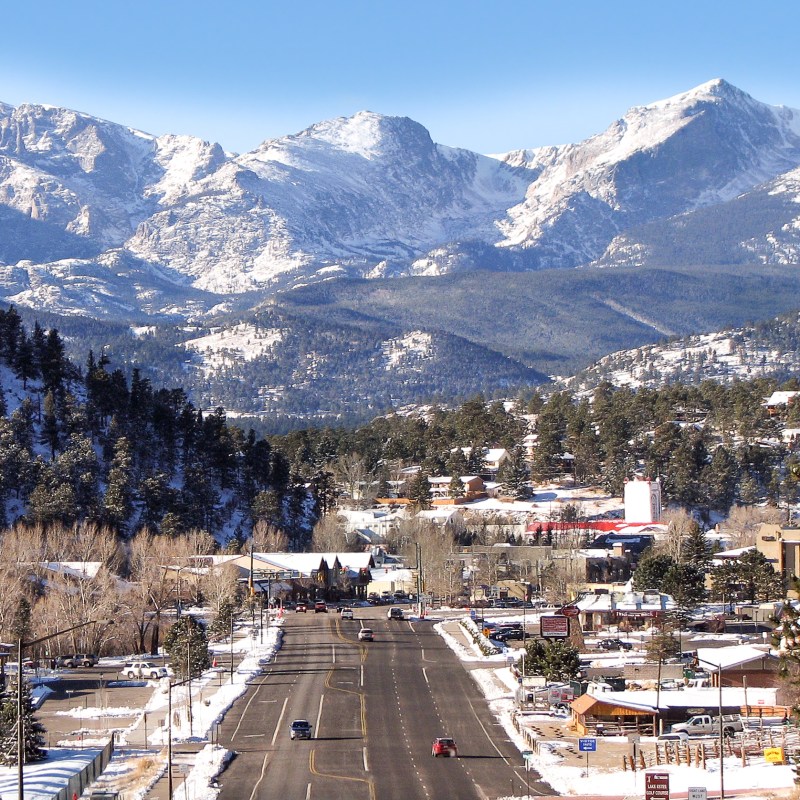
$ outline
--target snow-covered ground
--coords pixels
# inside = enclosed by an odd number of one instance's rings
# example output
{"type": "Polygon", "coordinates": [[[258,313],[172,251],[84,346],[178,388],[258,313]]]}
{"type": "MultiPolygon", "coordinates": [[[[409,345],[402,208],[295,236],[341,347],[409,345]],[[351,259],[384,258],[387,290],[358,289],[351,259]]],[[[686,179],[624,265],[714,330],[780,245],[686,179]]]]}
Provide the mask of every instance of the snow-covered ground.
{"type": "MultiPolygon", "coordinates": [[[[194,684],[192,727],[190,732],[187,714],[180,714],[177,723],[173,717],[173,741],[206,740],[224,714],[247,689],[248,680],[261,671],[262,665],[272,659],[280,646],[282,620],[277,619],[265,632],[263,644],[256,635],[234,640],[234,650],[244,657],[232,677],[213,668],[194,684]]],[[[644,772],[624,772],[620,769],[589,764],[589,775],[584,764],[568,763],[560,751],[567,745],[564,741],[547,741],[533,756],[531,764],[560,795],[644,796],[644,772]]],[[[514,724],[516,678],[509,665],[509,652],[485,656],[463,636],[451,634],[452,626],[442,619],[435,621],[435,629],[461,660],[482,664],[470,672],[508,736],[524,752],[530,747],[514,724]]],[[[764,798],[776,791],[794,786],[791,767],[762,764],[760,758],[751,758],[744,769],[738,757],[725,759],[724,780],[726,791],[753,790],[747,797],[764,798]]],[[[91,749],[77,750],[53,748],[47,761],[26,768],[26,797],[52,796],[66,782],[69,775],[80,770],[96,753],[91,749]]],[[[194,766],[187,776],[189,796],[197,800],[215,800],[219,792],[215,779],[233,753],[210,743],[197,754],[194,766]]],[[[709,760],[707,771],[697,767],[670,765],[658,767],[658,772],[669,772],[671,793],[685,792],[690,787],[706,786],[711,795],[719,790],[719,764],[709,760]]],[[[106,771],[103,780],[122,780],[131,800],[144,798],[159,773],[143,779],[133,789],[133,780],[146,753],[131,750],[129,759],[115,759],[106,771]]],[[[166,709],[168,696],[162,687],[156,687],[144,708],[79,708],[68,713],[80,718],[139,715],[136,721],[119,738],[121,745],[138,725],[143,714],[166,709]]],[[[13,795],[16,785],[16,768],[0,768],[0,798],[13,795]]],[[[168,732],[163,726],[149,733],[148,740],[151,745],[166,744],[168,732]]],[[[173,707],[185,707],[186,698],[180,688],[173,691],[173,707]]],[[[212,645],[212,652],[230,653],[230,644],[212,645]]],[[[174,800],[185,797],[187,790],[182,783],[175,791],[174,800]]],[[[629,653],[613,654],[618,660],[636,657],[629,653]]],[[[542,715],[540,721],[553,722],[553,717],[542,715]]],[[[501,800],[523,800],[521,796],[501,800]]]]}

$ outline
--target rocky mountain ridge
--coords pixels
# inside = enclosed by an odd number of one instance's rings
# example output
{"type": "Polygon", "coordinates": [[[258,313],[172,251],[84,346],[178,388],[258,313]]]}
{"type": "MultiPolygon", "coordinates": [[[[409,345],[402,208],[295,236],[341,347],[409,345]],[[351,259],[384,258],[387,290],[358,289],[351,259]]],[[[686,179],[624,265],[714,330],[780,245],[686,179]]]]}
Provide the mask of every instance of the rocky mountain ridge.
{"type": "MultiPolygon", "coordinates": [[[[45,303],[60,312],[112,318],[175,314],[185,317],[238,304],[236,297],[253,293],[261,297],[285,288],[337,277],[382,277],[443,274],[471,269],[517,270],[654,262],[632,232],[653,222],[679,228],[697,212],[714,207],[722,218],[728,205],[749,196],[760,210],[772,191],[797,196],[792,171],[800,165],[800,113],[766,105],[718,79],[681,95],[630,111],[605,131],[579,143],[489,157],[434,143],[423,126],[409,119],[366,112],[317,124],[297,134],[270,140],[240,156],[190,136],[154,136],[72,111],[37,105],[0,106],[0,277],[0,292],[7,301],[32,306],[45,303]]],[[[782,263],[796,259],[795,233],[785,215],[740,246],[742,256],[782,263]]]]}

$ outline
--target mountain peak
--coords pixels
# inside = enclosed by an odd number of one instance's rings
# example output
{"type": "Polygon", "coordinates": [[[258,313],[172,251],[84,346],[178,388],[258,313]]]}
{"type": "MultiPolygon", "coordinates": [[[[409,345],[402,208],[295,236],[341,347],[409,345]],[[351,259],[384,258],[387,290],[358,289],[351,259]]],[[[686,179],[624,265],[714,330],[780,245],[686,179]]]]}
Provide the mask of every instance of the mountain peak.
{"type": "Polygon", "coordinates": [[[427,130],[420,124],[407,117],[388,116],[365,110],[348,117],[341,117],[319,122],[302,132],[297,136],[312,138],[341,150],[355,153],[369,159],[381,156],[408,147],[429,149],[433,147],[433,143],[427,130]]]}

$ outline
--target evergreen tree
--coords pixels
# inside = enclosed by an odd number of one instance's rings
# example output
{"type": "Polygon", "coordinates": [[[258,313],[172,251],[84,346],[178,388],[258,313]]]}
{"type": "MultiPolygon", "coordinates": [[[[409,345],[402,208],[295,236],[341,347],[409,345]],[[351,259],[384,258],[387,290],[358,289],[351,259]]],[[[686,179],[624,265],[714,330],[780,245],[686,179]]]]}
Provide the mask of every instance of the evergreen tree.
{"type": "Polygon", "coordinates": [[[710,562],[711,556],[707,538],[696,521],[692,521],[688,533],[681,543],[681,558],[682,562],[693,565],[701,569],[705,570],[710,562]]]}
{"type": "Polygon", "coordinates": [[[205,630],[191,615],[182,615],[169,629],[164,639],[164,648],[169,655],[171,665],[176,675],[180,679],[197,676],[210,667],[211,663],[207,635],[205,630]]]}
{"type": "Polygon", "coordinates": [[[580,670],[579,650],[567,641],[556,639],[552,640],[534,639],[528,639],[525,645],[526,654],[524,665],[526,675],[542,675],[549,681],[567,681],[576,678],[580,670]]]}
{"type": "Polygon", "coordinates": [[[781,576],[776,572],[764,554],[756,550],[748,550],[736,559],[728,559],[711,571],[713,591],[717,598],[744,601],[752,603],[774,600],[783,596],[783,582],[781,576]]]}
{"type": "Polygon", "coordinates": [[[428,509],[431,505],[431,488],[427,473],[421,470],[411,479],[409,486],[408,496],[412,503],[420,509],[428,509]]]}
{"type": "Polygon", "coordinates": [[[633,575],[633,588],[638,591],[649,590],[661,591],[666,577],[669,572],[675,565],[674,559],[667,555],[660,554],[652,550],[647,550],[640,559],[633,575]]]}
{"type": "Polygon", "coordinates": [[[647,660],[655,662],[663,661],[677,656],[680,652],[680,642],[673,632],[665,630],[661,630],[651,636],[645,647],[647,660]]]}
{"type": "Polygon", "coordinates": [[[239,611],[237,605],[232,598],[226,597],[221,603],[218,611],[208,629],[209,636],[213,639],[222,639],[230,635],[232,628],[233,622],[239,611]]]}
{"type": "Polygon", "coordinates": [[[0,764],[10,766],[18,764],[18,738],[17,734],[18,714],[18,695],[21,681],[22,702],[23,756],[23,763],[31,763],[42,760],[47,756],[44,727],[34,714],[29,686],[20,669],[10,684],[10,691],[7,691],[0,702],[0,764]]]}
{"type": "Polygon", "coordinates": [[[132,511],[133,489],[133,479],[131,467],[132,460],[129,442],[126,437],[121,437],[116,440],[114,451],[114,457],[109,472],[106,491],[103,503],[103,513],[107,523],[118,530],[122,531],[132,511]]]}
{"type": "Polygon", "coordinates": [[[706,597],[705,583],[705,572],[700,566],[690,563],[673,563],[664,575],[659,590],[670,595],[681,609],[695,609],[706,597]]]}
{"type": "Polygon", "coordinates": [[[497,477],[504,487],[505,493],[518,500],[526,498],[529,493],[529,475],[527,463],[524,454],[520,448],[516,448],[509,459],[501,466],[497,477]]]}

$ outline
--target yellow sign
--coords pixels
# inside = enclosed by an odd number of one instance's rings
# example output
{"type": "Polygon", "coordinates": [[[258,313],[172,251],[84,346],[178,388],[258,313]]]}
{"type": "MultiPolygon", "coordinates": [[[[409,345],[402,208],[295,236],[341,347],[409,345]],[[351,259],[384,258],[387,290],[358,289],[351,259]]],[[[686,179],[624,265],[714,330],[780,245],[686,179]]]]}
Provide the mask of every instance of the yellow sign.
{"type": "Polygon", "coordinates": [[[769,747],[764,749],[764,757],[767,763],[776,764],[785,764],[784,751],[783,747],[769,747]]]}

